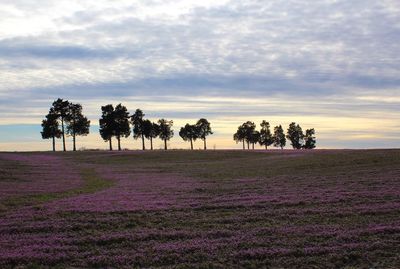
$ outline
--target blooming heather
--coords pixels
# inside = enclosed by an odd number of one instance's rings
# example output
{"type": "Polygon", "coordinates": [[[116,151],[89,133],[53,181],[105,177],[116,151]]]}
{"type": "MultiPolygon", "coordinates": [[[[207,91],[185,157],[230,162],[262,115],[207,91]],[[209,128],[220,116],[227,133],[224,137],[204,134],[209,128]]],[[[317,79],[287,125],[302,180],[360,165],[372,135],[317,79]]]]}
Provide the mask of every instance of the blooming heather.
{"type": "MultiPolygon", "coordinates": [[[[114,182],[114,186],[91,193],[81,193],[35,205],[16,208],[2,213],[0,220],[0,268],[9,268],[31,265],[71,267],[130,268],[177,268],[264,268],[271,267],[294,268],[325,268],[360,267],[395,268],[399,266],[400,240],[400,165],[399,152],[340,152],[339,151],[295,154],[275,152],[271,153],[223,153],[219,152],[199,153],[175,152],[167,153],[84,153],[76,157],[56,155],[35,155],[42,160],[49,158],[47,162],[34,161],[35,156],[7,156],[7,162],[15,162],[7,168],[10,174],[19,177],[19,165],[36,173],[49,173],[48,178],[55,177],[48,163],[62,167],[67,163],[71,170],[89,167],[105,180],[114,182]],[[376,165],[365,165],[370,161],[376,165]],[[235,165],[247,170],[236,169],[235,165]]],[[[70,188],[69,176],[58,173],[59,191],[70,188]]],[[[26,177],[25,187],[35,184],[37,179],[26,177]]]]}
{"type": "Polygon", "coordinates": [[[13,196],[22,195],[30,195],[42,193],[49,193],[60,192],[77,188],[83,183],[83,181],[78,171],[73,169],[70,164],[58,156],[42,154],[22,154],[0,153],[0,200],[9,198],[13,196]]]}

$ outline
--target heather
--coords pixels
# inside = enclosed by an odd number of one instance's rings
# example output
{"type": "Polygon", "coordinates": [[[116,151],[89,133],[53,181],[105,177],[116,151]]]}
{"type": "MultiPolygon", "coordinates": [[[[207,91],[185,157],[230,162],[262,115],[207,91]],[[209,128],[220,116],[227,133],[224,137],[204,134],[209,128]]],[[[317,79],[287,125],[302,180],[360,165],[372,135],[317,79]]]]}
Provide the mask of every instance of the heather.
{"type": "Polygon", "coordinates": [[[248,152],[228,151],[190,152],[186,151],[154,152],[87,152],[48,154],[1,154],[1,184],[8,181],[21,186],[5,196],[1,192],[1,201],[25,196],[33,190],[48,194],[52,199],[11,206],[0,212],[0,268],[7,268],[262,268],[399,268],[400,262],[400,150],[376,150],[360,151],[318,150],[313,152],[305,151],[260,151],[248,152]],[[64,173],[52,173],[50,163],[64,173]],[[32,175],[43,174],[46,181],[32,175]]]}
{"type": "Polygon", "coordinates": [[[66,162],[59,156],[48,154],[37,154],[33,155],[12,153],[0,153],[0,201],[16,195],[28,195],[53,192],[60,192],[76,188],[82,183],[82,179],[78,171],[71,169],[71,165],[66,162]]]}

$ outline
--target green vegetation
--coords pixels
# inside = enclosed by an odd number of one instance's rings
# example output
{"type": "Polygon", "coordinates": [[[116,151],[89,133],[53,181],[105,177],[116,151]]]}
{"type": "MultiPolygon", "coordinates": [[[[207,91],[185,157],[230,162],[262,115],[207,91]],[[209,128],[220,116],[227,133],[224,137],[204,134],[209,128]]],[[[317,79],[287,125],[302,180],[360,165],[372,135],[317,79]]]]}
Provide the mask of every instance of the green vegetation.
{"type": "MultiPolygon", "coordinates": [[[[81,175],[84,181],[84,185],[82,187],[62,192],[49,193],[45,193],[29,195],[15,196],[9,198],[5,200],[0,200],[0,213],[9,210],[14,209],[17,207],[34,205],[39,206],[44,203],[50,201],[74,196],[82,194],[93,193],[110,187],[114,185],[113,181],[106,180],[102,178],[92,169],[84,169],[81,171],[81,175]]],[[[6,178],[4,177],[10,178],[7,175],[0,178],[1,179],[6,178]]],[[[19,170],[19,165],[17,166],[19,170]]]]}

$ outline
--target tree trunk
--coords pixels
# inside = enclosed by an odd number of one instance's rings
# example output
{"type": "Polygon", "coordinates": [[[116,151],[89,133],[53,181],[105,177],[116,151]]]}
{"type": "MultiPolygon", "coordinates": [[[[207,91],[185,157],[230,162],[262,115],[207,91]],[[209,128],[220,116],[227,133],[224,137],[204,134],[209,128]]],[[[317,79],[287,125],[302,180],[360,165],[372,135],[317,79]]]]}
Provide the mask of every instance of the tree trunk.
{"type": "Polygon", "coordinates": [[[76,151],[76,135],[74,132],[73,137],[73,151],[76,151]]]}
{"type": "Polygon", "coordinates": [[[120,137],[121,136],[117,136],[118,144],[118,150],[121,151],[120,137]]]}
{"type": "Polygon", "coordinates": [[[243,139],[242,143],[243,141],[243,150],[245,150],[245,141],[243,139]]]}
{"type": "Polygon", "coordinates": [[[204,138],[203,142],[204,140],[204,150],[207,150],[206,142],[206,138],[204,138]]]}
{"type": "Polygon", "coordinates": [[[113,150],[112,143],[112,138],[110,138],[109,141],[109,150],[112,151],[113,150]]]}
{"type": "Polygon", "coordinates": [[[250,144],[248,140],[247,142],[247,148],[249,151],[250,148],[250,144]]]}
{"type": "Polygon", "coordinates": [[[62,124],[62,130],[63,144],[63,151],[66,151],[65,137],[64,128],[64,120],[65,119],[61,118],[62,124]]]}
{"type": "Polygon", "coordinates": [[[53,152],[57,151],[55,149],[55,136],[53,136],[52,139],[52,144],[53,152]]]}
{"type": "Polygon", "coordinates": [[[266,143],[265,147],[266,151],[268,149],[268,145],[266,143]]]}
{"type": "Polygon", "coordinates": [[[167,141],[168,140],[164,139],[164,149],[167,150],[167,141]]]}
{"type": "Polygon", "coordinates": [[[153,149],[153,141],[152,137],[150,137],[151,149],[152,151],[153,149]]]}
{"type": "Polygon", "coordinates": [[[191,150],[193,150],[193,141],[194,140],[190,139],[191,145],[191,150]]]}
{"type": "Polygon", "coordinates": [[[145,145],[144,136],[142,133],[142,150],[145,150],[145,145]]]}
{"type": "Polygon", "coordinates": [[[255,143],[252,143],[252,148],[254,151],[254,147],[255,143]]]}

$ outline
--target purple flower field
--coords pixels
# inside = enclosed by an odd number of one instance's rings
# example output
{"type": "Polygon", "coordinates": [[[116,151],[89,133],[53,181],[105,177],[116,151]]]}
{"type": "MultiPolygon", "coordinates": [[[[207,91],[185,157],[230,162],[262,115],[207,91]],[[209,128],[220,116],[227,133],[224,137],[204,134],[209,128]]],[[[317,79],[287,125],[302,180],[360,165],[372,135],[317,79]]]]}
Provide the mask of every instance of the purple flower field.
{"type": "Polygon", "coordinates": [[[241,268],[400,268],[400,150],[377,150],[359,151],[319,150],[314,152],[274,151],[265,152],[217,151],[126,152],[30,153],[0,153],[0,268],[241,268]],[[26,201],[11,204],[9,200],[26,201]]]}
{"type": "Polygon", "coordinates": [[[33,155],[13,154],[0,154],[1,167],[0,168],[0,199],[5,199],[15,195],[44,193],[65,191],[79,187],[82,183],[82,179],[78,171],[69,169],[72,168],[60,157],[52,155],[38,154],[33,155]]]}

